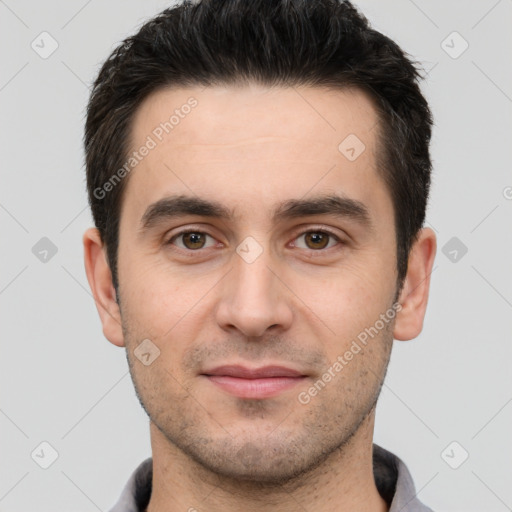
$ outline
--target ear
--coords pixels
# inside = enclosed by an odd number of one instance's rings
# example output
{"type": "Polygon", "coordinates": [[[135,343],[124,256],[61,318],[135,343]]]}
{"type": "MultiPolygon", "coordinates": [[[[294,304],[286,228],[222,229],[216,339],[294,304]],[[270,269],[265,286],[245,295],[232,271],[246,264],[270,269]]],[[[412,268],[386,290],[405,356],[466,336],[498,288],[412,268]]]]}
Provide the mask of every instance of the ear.
{"type": "Polygon", "coordinates": [[[85,267],[88,281],[93,295],[103,328],[103,332],[106,338],[112,343],[117,346],[124,346],[124,339],[121,324],[121,318],[119,306],[116,300],[116,295],[112,280],[112,274],[106,256],[106,250],[100,236],[99,231],[95,228],[90,228],[84,234],[83,239],[85,267]]]}
{"type": "Polygon", "coordinates": [[[413,339],[419,335],[423,327],[423,322],[427,306],[430,284],[430,278],[436,251],[436,237],[431,228],[423,228],[420,232],[411,249],[408,262],[408,269],[400,295],[399,301],[401,305],[401,309],[397,315],[393,333],[395,339],[403,341],[413,339]]]}

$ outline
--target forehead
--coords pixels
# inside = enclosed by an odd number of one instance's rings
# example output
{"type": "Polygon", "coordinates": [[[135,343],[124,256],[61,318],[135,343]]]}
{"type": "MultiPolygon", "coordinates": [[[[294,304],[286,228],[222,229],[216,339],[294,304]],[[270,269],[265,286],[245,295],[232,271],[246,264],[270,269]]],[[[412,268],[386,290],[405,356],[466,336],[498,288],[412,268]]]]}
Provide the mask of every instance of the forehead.
{"type": "Polygon", "coordinates": [[[385,188],[376,167],[376,142],[378,119],[372,99],[363,91],[355,89],[334,90],[312,87],[281,87],[271,88],[255,85],[242,86],[173,88],[162,89],[152,94],[142,103],[133,119],[130,141],[132,152],[138,152],[140,158],[130,175],[125,194],[132,197],[140,208],[167,195],[185,193],[229,203],[234,210],[245,208],[252,200],[281,202],[286,199],[303,197],[313,190],[317,194],[323,190],[357,196],[362,201],[370,188],[378,187],[382,193],[385,188]]]}
{"type": "Polygon", "coordinates": [[[310,142],[336,148],[340,138],[349,129],[370,144],[367,135],[376,126],[377,116],[372,98],[360,89],[349,88],[336,90],[313,87],[276,87],[272,88],[252,84],[244,86],[170,88],[161,89],[149,96],[139,107],[132,124],[132,142],[140,141],[151,132],[158,140],[162,135],[166,140],[158,141],[168,145],[219,144],[244,143],[251,137],[266,137],[279,136],[291,139],[306,139],[310,142]],[[172,137],[164,137],[172,133],[172,137]]]}

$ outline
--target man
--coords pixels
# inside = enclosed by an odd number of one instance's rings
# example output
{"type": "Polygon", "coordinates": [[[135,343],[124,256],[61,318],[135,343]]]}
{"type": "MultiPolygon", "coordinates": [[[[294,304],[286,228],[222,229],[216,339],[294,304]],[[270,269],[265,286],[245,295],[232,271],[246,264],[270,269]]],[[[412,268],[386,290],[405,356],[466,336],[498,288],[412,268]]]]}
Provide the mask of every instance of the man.
{"type": "Polygon", "coordinates": [[[86,272],[108,341],[124,348],[139,401],[150,418],[152,456],[137,468],[113,511],[373,511],[429,511],[417,498],[411,476],[402,460],[372,443],[376,405],[394,340],[410,340],[421,332],[436,244],[432,230],[423,228],[431,171],[429,148],[432,118],[418,85],[419,73],[394,42],[372,29],[350,3],[331,0],[206,0],[178,5],[150,21],[112,53],[98,75],[88,107],[85,143],[89,197],[96,226],[84,234],[86,272]]]}

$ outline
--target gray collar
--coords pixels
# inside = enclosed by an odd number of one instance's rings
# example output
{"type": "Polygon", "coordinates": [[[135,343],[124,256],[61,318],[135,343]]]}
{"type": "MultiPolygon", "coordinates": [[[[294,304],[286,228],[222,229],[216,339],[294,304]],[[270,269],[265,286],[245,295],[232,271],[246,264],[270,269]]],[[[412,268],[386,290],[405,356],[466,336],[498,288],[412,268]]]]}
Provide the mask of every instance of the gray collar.
{"type": "MultiPolygon", "coordinates": [[[[376,485],[379,492],[390,508],[388,512],[434,512],[421,503],[417,497],[414,484],[410,473],[404,462],[394,454],[373,443],[373,468],[376,485]]],[[[140,464],[132,474],[121,494],[120,498],[110,512],[144,512],[150,500],[152,481],[152,458],[148,458],[140,464]]]]}

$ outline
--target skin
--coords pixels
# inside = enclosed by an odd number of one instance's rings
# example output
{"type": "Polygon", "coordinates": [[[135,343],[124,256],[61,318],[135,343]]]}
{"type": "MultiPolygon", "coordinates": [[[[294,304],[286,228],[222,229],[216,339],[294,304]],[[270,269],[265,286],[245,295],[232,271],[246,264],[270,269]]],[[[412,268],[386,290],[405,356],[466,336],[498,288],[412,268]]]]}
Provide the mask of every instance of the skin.
{"type": "Polygon", "coordinates": [[[267,88],[255,86],[167,89],[152,94],[142,104],[133,120],[132,147],[139,148],[155,128],[193,95],[199,103],[131,172],[124,192],[118,254],[119,300],[117,304],[104,248],[97,230],[91,227],[84,235],[86,272],[108,341],[125,349],[138,397],[149,416],[154,470],[150,512],[188,510],[227,511],[358,510],[382,512],[389,509],[377,491],[372,470],[372,444],[376,401],[383,381],[394,339],[414,339],[422,329],[436,244],[432,230],[422,229],[410,253],[408,272],[402,289],[397,291],[396,238],[392,198],[376,166],[378,119],[371,99],[359,90],[331,91],[319,88],[267,88]],[[276,396],[259,400],[234,397],[203,377],[204,369],[225,364],[241,364],[252,368],[274,364],[293,368],[308,376],[276,396]],[[230,220],[191,215],[164,219],[143,231],[141,221],[148,207],[162,198],[176,194],[217,201],[235,214],[230,220]],[[294,199],[309,199],[335,193],[365,206],[369,221],[328,213],[275,220],[272,215],[281,203],[294,199]],[[353,340],[393,306],[398,291],[401,311],[305,405],[298,400],[350,347],[353,340]],[[349,134],[356,134],[366,148],[356,160],[350,162],[337,148],[349,134]],[[142,364],[133,353],[143,339],[150,339],[161,353],[149,366],[142,364]],[[249,264],[235,250],[250,235],[263,251],[249,264]],[[176,234],[186,228],[207,234],[204,248],[196,249],[176,234]],[[330,230],[335,237],[318,238],[318,230],[330,230]]]}

